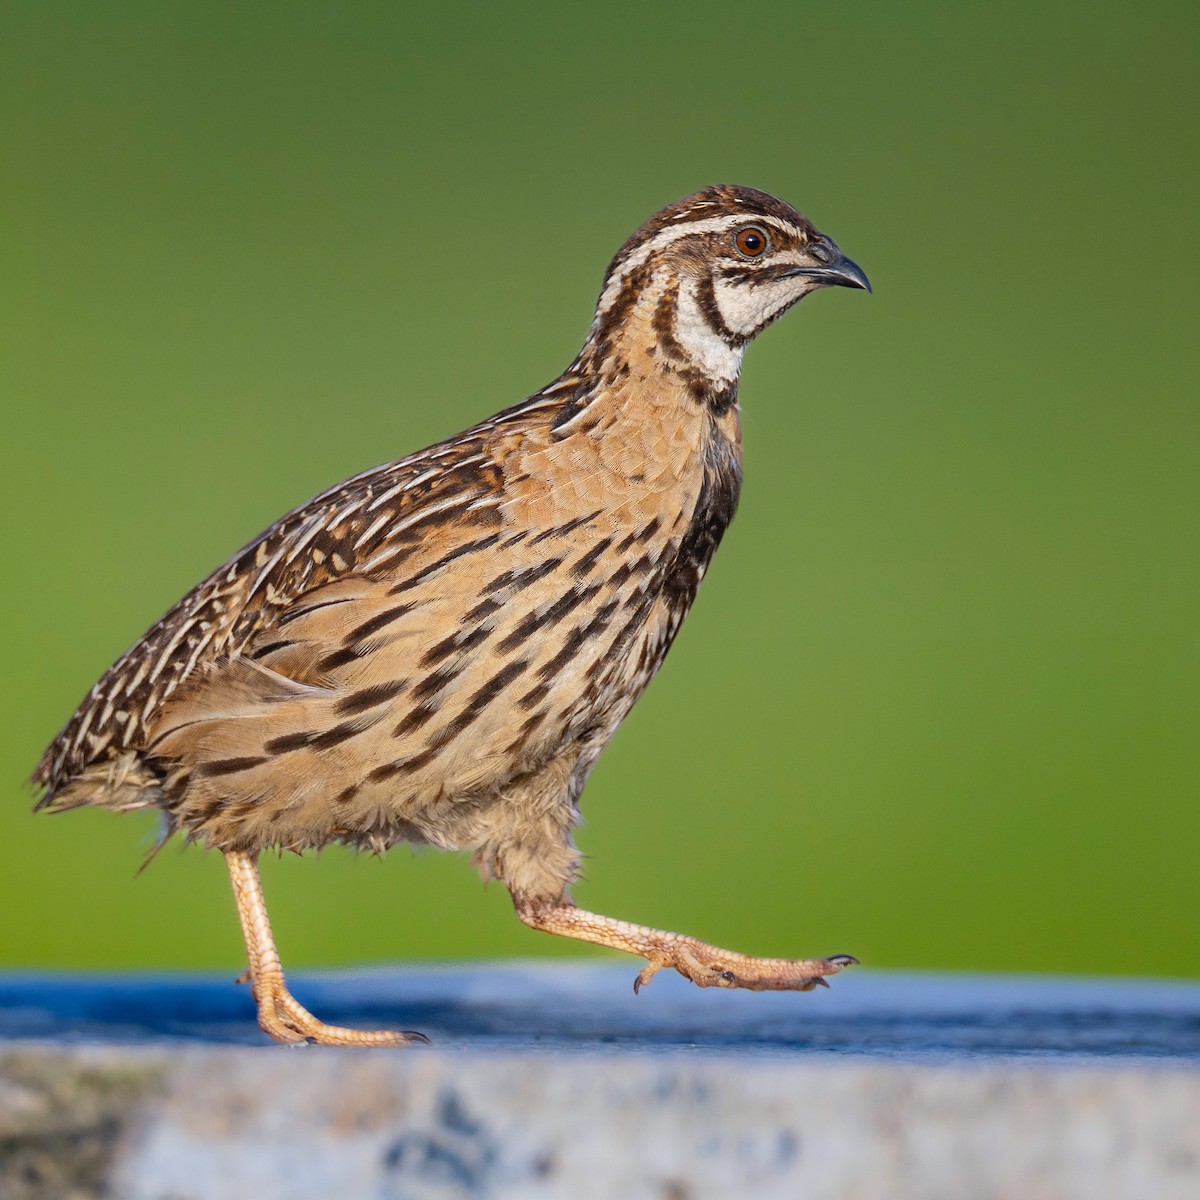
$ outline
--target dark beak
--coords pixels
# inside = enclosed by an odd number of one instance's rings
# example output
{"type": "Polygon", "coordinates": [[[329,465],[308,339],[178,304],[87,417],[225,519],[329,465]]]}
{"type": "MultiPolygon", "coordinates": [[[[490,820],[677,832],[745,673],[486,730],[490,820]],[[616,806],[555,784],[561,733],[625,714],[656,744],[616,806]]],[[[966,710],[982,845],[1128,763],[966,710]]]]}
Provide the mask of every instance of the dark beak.
{"type": "Polygon", "coordinates": [[[787,273],[791,276],[801,276],[813,278],[823,285],[852,287],[872,292],[871,285],[863,270],[850,259],[843,257],[831,266],[817,267],[798,267],[787,273]]]}

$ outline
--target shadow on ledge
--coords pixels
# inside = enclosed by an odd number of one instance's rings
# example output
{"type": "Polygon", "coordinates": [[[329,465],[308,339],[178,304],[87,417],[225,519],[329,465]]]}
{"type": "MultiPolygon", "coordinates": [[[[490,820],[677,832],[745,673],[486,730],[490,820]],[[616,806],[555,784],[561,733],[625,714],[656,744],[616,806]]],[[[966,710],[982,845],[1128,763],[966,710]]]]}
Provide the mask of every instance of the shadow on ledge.
{"type": "MultiPolygon", "coordinates": [[[[933,1060],[1007,1057],[1200,1059],[1200,983],[884,972],[858,969],[833,979],[831,989],[808,994],[754,993],[696,989],[681,979],[661,974],[639,998],[632,994],[633,969],[615,964],[509,964],[420,966],[293,975],[295,996],[326,1021],[365,1028],[386,1027],[423,1030],[441,1050],[524,1049],[561,1053],[677,1053],[695,1049],[739,1054],[859,1056],[933,1060]]],[[[0,1041],[92,1044],[269,1045],[257,1028],[249,992],[225,975],[0,974],[0,1041]]]]}

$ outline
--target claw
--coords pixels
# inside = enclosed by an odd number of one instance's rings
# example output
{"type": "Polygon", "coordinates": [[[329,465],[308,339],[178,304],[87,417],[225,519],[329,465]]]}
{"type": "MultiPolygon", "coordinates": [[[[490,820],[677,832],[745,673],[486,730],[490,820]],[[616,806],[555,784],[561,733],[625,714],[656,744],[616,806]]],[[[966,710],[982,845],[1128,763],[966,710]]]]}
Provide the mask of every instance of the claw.
{"type": "Polygon", "coordinates": [[[815,985],[829,989],[830,985],[824,977],[817,976],[815,980],[815,985]]]}
{"type": "Polygon", "coordinates": [[[635,979],[633,986],[635,995],[640,992],[641,987],[647,985],[660,968],[661,964],[653,962],[647,962],[635,979]]]}
{"type": "Polygon", "coordinates": [[[851,955],[845,954],[830,956],[827,961],[839,967],[846,967],[854,965],[860,965],[860,960],[851,955]]]}

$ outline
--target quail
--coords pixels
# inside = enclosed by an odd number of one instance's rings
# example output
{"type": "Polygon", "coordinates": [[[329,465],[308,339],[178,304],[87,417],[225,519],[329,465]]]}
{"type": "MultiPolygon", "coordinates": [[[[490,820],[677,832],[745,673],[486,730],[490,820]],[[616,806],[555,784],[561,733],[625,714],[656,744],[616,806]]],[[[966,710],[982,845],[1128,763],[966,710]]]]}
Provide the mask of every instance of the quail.
{"type": "Polygon", "coordinates": [[[484,878],[502,880],[527,926],[642,956],[635,989],[667,966],[701,986],[808,991],[856,960],[846,954],[810,960],[756,959],[685,936],[592,914],[572,904],[569,890],[580,862],[571,835],[590,768],[664,660],[737,505],[742,471],[737,379],[744,350],[753,337],[811,291],[832,285],[871,290],[862,270],[788,204],[754,188],[724,185],[704,189],[661,210],[626,241],[609,265],[585,345],[563,373],[529,398],[436,445],[346,480],[281,518],[186,595],[101,677],[42,757],[33,777],[41,808],[159,809],[166,829],[223,853],[232,881],[261,1029],[280,1041],[364,1046],[409,1044],[421,1034],[339,1028],[321,1022],[290,995],[274,943],[256,865],[265,849],[300,851],[336,842],[380,853],[399,841],[468,852],[484,878]]]}

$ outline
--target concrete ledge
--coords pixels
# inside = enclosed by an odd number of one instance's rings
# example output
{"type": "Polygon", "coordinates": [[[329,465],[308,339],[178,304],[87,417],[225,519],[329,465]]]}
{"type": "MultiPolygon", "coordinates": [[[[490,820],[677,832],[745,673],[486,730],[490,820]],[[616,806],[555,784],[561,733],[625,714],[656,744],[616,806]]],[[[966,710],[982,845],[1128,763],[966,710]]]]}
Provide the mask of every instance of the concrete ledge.
{"type": "Polygon", "coordinates": [[[132,1200],[485,1197],[698,1200],[709,1197],[988,1197],[1191,1200],[1200,1194],[1200,986],[1189,984],[902,975],[861,972],[834,980],[835,990],[801,996],[700,991],[663,976],[635,1000],[627,965],[388,970],[296,978],[295,991],[323,1017],[345,1023],[420,1028],[435,1039],[434,1050],[346,1051],[262,1045],[246,994],[227,979],[0,976],[0,1198],[109,1196],[132,1200]]]}

